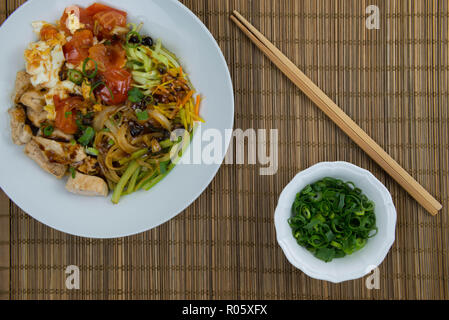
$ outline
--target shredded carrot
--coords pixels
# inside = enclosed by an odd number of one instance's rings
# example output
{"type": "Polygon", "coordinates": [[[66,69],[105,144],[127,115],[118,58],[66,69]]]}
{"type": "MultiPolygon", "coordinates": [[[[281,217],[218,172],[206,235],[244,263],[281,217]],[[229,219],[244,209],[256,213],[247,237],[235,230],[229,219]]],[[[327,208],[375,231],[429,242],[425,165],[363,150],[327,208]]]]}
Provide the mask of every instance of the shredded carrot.
{"type": "Polygon", "coordinates": [[[199,111],[201,99],[200,95],[197,95],[196,99],[195,112],[196,115],[199,115],[199,111]]]}
{"type": "Polygon", "coordinates": [[[180,77],[183,77],[183,71],[182,66],[179,67],[180,71],[180,77]]]}
{"type": "Polygon", "coordinates": [[[199,121],[204,123],[205,121],[204,119],[197,115],[193,114],[192,113],[192,117],[195,121],[199,121]]]}
{"type": "Polygon", "coordinates": [[[161,90],[162,92],[162,90],[168,93],[168,90],[163,87],[167,85],[168,85],[168,84],[173,82],[175,80],[172,80],[168,81],[159,85],[153,90],[153,94],[157,92],[159,90],[161,90]]]}
{"type": "Polygon", "coordinates": [[[184,98],[180,101],[179,106],[182,108],[188,101],[192,96],[194,93],[193,89],[192,91],[191,89],[184,98]]]}

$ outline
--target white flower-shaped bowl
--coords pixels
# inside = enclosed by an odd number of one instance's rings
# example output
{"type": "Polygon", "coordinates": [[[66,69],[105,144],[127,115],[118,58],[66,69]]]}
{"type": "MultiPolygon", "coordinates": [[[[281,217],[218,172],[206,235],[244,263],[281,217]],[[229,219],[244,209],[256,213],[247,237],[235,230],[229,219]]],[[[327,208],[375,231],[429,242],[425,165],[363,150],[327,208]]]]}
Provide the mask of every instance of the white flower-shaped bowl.
{"type": "Polygon", "coordinates": [[[369,273],[383,261],[395,240],[396,210],[390,194],[384,185],[369,172],[352,164],[344,162],[321,162],[297,174],[281,193],[275,213],[275,225],[278,242],[290,263],[312,278],[338,283],[363,277],[369,273]],[[352,181],[371,200],[375,202],[375,211],[378,233],[368,241],[364,248],[350,255],[341,258],[337,258],[327,263],[316,258],[306,249],[298,244],[287,221],[292,215],[291,210],[296,194],[309,184],[313,183],[325,177],[331,177],[347,181],[352,181]]]}

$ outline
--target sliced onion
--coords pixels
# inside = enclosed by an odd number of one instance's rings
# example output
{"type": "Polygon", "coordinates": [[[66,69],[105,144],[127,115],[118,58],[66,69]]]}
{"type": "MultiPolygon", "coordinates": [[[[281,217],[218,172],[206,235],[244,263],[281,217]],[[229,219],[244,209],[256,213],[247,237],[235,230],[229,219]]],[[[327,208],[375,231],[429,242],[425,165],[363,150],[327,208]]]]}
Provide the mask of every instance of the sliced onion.
{"type": "Polygon", "coordinates": [[[115,26],[111,32],[111,34],[116,35],[126,35],[129,31],[129,29],[124,27],[119,26],[115,26]]]}
{"type": "Polygon", "coordinates": [[[117,137],[117,142],[121,149],[125,151],[126,153],[130,154],[135,152],[139,150],[139,148],[134,146],[129,143],[126,137],[127,129],[127,125],[122,125],[118,130],[116,137],[117,137]]]}
{"type": "Polygon", "coordinates": [[[171,131],[171,125],[169,120],[162,114],[159,111],[155,110],[148,110],[149,115],[155,120],[159,123],[160,123],[162,127],[169,131],[171,131]]]}
{"type": "Polygon", "coordinates": [[[111,114],[115,113],[118,109],[118,107],[106,107],[105,109],[97,113],[96,114],[94,118],[93,125],[94,129],[98,132],[98,131],[102,130],[105,125],[106,121],[109,117],[111,114]]]}

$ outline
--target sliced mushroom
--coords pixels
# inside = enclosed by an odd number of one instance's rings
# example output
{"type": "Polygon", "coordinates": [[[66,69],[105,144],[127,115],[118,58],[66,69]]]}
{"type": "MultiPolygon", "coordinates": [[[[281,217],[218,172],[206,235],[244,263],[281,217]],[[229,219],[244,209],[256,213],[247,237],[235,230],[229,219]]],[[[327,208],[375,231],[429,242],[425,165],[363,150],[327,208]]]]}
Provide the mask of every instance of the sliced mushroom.
{"type": "Polygon", "coordinates": [[[31,126],[25,124],[26,118],[24,109],[20,106],[16,106],[16,107],[9,109],[8,112],[10,116],[11,135],[13,142],[17,145],[22,145],[27,144],[31,140],[32,136],[31,126]]]}

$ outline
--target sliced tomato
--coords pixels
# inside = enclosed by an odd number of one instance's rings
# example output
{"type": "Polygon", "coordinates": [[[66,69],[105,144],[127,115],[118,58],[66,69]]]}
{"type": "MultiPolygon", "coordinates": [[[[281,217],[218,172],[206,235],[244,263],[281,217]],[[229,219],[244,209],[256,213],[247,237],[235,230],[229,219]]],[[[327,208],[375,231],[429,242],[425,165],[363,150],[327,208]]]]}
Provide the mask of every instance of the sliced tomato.
{"type": "Polygon", "coordinates": [[[89,57],[95,61],[96,61],[98,65],[98,69],[101,71],[106,71],[107,57],[107,49],[105,45],[103,44],[96,44],[89,49],[89,57]]]}
{"type": "Polygon", "coordinates": [[[101,27],[101,31],[106,34],[110,33],[116,26],[126,27],[126,16],[123,15],[115,11],[111,10],[107,11],[102,11],[98,13],[93,16],[94,21],[98,21],[98,22],[101,27]]]}
{"type": "Polygon", "coordinates": [[[103,4],[97,3],[92,4],[92,5],[85,9],[87,15],[93,16],[98,13],[104,11],[115,11],[119,13],[125,17],[126,18],[127,17],[127,13],[123,11],[107,6],[103,4]]]}
{"type": "Polygon", "coordinates": [[[89,50],[89,57],[97,62],[99,70],[103,72],[110,68],[120,69],[124,67],[126,63],[126,52],[120,44],[116,43],[117,44],[109,45],[99,44],[92,46],[89,50]]]}
{"type": "Polygon", "coordinates": [[[87,58],[89,54],[87,49],[80,48],[75,46],[70,42],[68,42],[68,43],[64,45],[63,50],[65,58],[67,62],[74,65],[78,65],[87,58]]]}
{"type": "Polygon", "coordinates": [[[40,33],[41,40],[45,41],[53,39],[56,39],[59,32],[57,28],[51,25],[46,25],[42,27],[40,33]]]}
{"type": "Polygon", "coordinates": [[[76,31],[71,40],[71,41],[75,46],[79,47],[88,48],[93,45],[93,34],[91,30],[85,29],[80,30],[76,31]]]}
{"type": "Polygon", "coordinates": [[[102,74],[103,80],[106,85],[99,88],[96,92],[101,99],[108,105],[116,105],[124,102],[127,100],[132,78],[131,73],[124,69],[113,69],[108,69],[108,70],[102,74]],[[112,93],[113,96],[111,96],[111,91],[112,93]]]}
{"type": "Polygon", "coordinates": [[[56,115],[55,122],[55,126],[62,131],[67,134],[75,134],[78,129],[76,122],[76,116],[75,109],[83,105],[83,99],[79,97],[72,97],[65,99],[61,99],[57,94],[53,98],[55,106],[56,115]]]}
{"type": "Polygon", "coordinates": [[[92,31],[87,29],[86,29],[76,31],[71,40],[63,46],[63,50],[65,58],[67,62],[75,65],[79,65],[83,61],[89,56],[89,49],[93,44],[93,35],[92,31]]]}
{"type": "Polygon", "coordinates": [[[80,22],[85,25],[83,26],[87,29],[92,30],[94,26],[94,21],[92,16],[87,13],[86,9],[81,8],[80,11],[80,22]]]}

